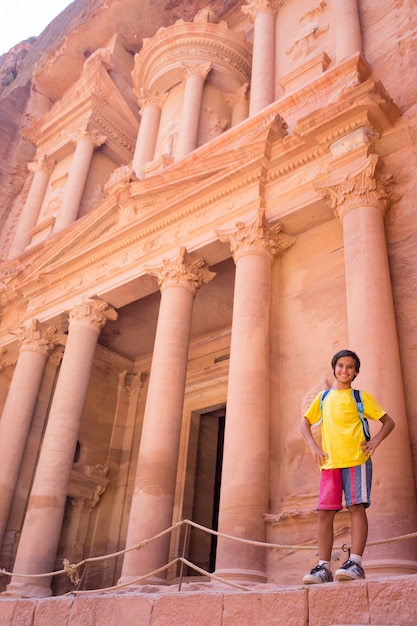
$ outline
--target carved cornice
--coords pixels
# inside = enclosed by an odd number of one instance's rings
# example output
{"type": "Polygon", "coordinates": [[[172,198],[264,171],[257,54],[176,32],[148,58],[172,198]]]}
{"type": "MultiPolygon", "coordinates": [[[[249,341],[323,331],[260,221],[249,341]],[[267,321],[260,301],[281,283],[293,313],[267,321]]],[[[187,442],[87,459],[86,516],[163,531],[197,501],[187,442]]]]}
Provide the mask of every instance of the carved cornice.
{"type": "Polygon", "coordinates": [[[185,392],[185,401],[188,402],[195,396],[207,395],[219,393],[219,391],[224,391],[224,397],[226,400],[229,369],[229,360],[207,366],[201,369],[191,371],[187,373],[185,392]]]}
{"type": "Polygon", "coordinates": [[[204,259],[199,259],[195,260],[190,256],[185,248],[181,248],[178,257],[172,260],[164,260],[160,266],[145,266],[145,269],[149,274],[158,278],[158,284],[162,292],[169,287],[181,287],[191,292],[194,296],[202,284],[210,282],[216,275],[204,267],[204,259]]]}
{"type": "MultiPolygon", "coordinates": [[[[271,155],[268,179],[271,183],[280,178],[291,176],[298,170],[314,162],[317,176],[320,162],[330,153],[335,157],[337,151],[342,149],[341,144],[349,138],[351,154],[347,159],[355,160],[354,143],[371,146],[377,138],[392,126],[399,115],[398,108],[381,85],[369,80],[362,82],[360,77],[355,84],[349,84],[336,101],[329,101],[327,105],[311,112],[297,123],[292,134],[274,147],[271,155]]],[[[349,61],[346,65],[346,71],[352,72],[356,66],[363,77],[363,70],[360,57],[355,62],[349,61]]],[[[285,99],[281,109],[285,117],[288,103],[292,103],[296,109],[295,95],[285,99]]],[[[330,79],[326,77],[314,82],[318,90],[330,79]]],[[[337,80],[339,69],[326,72],[337,80]]],[[[296,183],[293,188],[293,194],[298,194],[296,183]]]]}
{"type": "Polygon", "coordinates": [[[135,57],[135,67],[132,75],[136,93],[139,95],[142,88],[147,92],[159,91],[164,92],[168,90],[181,80],[182,72],[182,63],[212,63],[211,79],[215,81],[217,74],[228,76],[238,83],[243,84],[250,81],[251,71],[251,57],[252,47],[245,39],[242,33],[238,34],[228,28],[226,23],[217,24],[203,21],[191,22],[185,22],[181,20],[169,27],[160,29],[155,36],[144,41],[143,48],[135,57]]]}
{"type": "Polygon", "coordinates": [[[113,119],[112,114],[106,114],[106,110],[99,101],[92,109],[91,122],[98,130],[106,136],[106,142],[111,148],[114,153],[123,157],[124,159],[129,160],[133,155],[136,143],[136,139],[138,127],[138,123],[135,119],[135,125],[128,128],[121,128],[121,124],[113,119]]]}
{"type": "Polygon", "coordinates": [[[220,241],[229,243],[233,257],[236,263],[243,255],[249,255],[258,254],[266,256],[270,259],[292,246],[295,242],[295,238],[288,236],[281,232],[282,228],[282,224],[277,224],[271,228],[266,219],[264,210],[259,210],[255,219],[247,224],[240,222],[236,223],[236,229],[225,231],[216,231],[220,241]]]}
{"type": "MultiPolygon", "coordinates": [[[[328,145],[360,127],[367,127],[374,132],[381,134],[385,131],[390,129],[401,114],[397,106],[381,84],[371,80],[362,81],[357,68],[355,80],[350,82],[345,81],[335,97],[335,88],[332,96],[325,105],[309,114],[299,121],[294,129],[294,133],[302,137],[310,135],[323,145],[328,145]]],[[[351,69],[355,73],[355,68],[351,69]]]]}

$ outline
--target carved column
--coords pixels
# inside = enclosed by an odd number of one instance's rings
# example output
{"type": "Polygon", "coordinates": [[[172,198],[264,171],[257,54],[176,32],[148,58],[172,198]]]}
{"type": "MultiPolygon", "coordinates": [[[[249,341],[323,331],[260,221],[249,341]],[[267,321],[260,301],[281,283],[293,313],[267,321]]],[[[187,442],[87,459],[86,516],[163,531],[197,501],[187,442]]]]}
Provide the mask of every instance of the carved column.
{"type": "MultiPolygon", "coordinates": [[[[179,257],[173,261],[165,261],[159,268],[147,268],[149,273],[158,277],[161,290],[161,300],[140,446],[135,484],[126,542],[127,547],[143,541],[170,527],[172,522],[184,394],[193,301],[198,288],[215,276],[203,267],[204,262],[200,260],[195,261],[182,248],[179,257]]],[[[166,565],[168,561],[170,536],[167,534],[142,550],[128,552],[124,558],[121,581],[126,582],[166,565]]],[[[158,575],[159,583],[165,572],[158,575]]]]}
{"type": "Polygon", "coordinates": [[[197,147],[197,141],[204,84],[211,67],[210,63],[194,65],[183,63],[185,82],[183,102],[175,156],[175,160],[179,160],[183,158],[197,147]]]}
{"type": "Polygon", "coordinates": [[[275,98],[275,20],[278,7],[283,3],[283,0],[247,0],[248,5],[242,6],[242,10],[254,23],[253,48],[251,87],[249,114],[251,116],[255,115],[261,110],[273,102],[275,98]]]}
{"type": "Polygon", "coordinates": [[[154,156],[160,120],[162,106],[168,94],[157,94],[146,96],[142,93],[140,101],[141,109],[141,121],[133,159],[132,168],[138,178],[143,178],[142,167],[153,160],[154,156]]]}
{"type": "MultiPolygon", "coordinates": [[[[147,376],[144,372],[131,373],[124,371],[119,374],[118,398],[107,460],[110,475],[116,476],[109,484],[107,497],[111,497],[113,505],[109,518],[108,511],[104,511],[108,528],[106,548],[106,553],[111,554],[123,548],[126,531],[127,521],[124,514],[129,491],[129,472],[131,461],[135,431],[137,424],[138,402],[144,392],[143,387],[147,376]]],[[[104,586],[109,586],[113,584],[120,560],[111,559],[104,562],[102,570],[103,574],[102,579],[104,586]]]]}
{"type": "MultiPolygon", "coordinates": [[[[369,510],[370,526],[369,541],[393,537],[414,532],[417,526],[417,514],[411,454],[395,316],[384,225],[384,216],[388,202],[388,194],[382,178],[377,171],[378,155],[371,155],[359,165],[358,169],[340,179],[317,187],[324,197],[329,198],[343,226],[349,346],[359,354],[362,364],[357,386],[371,392],[396,422],[396,428],[378,450],[374,458],[375,479],[371,506],[369,510]]],[[[365,553],[367,571],[373,568],[377,571],[405,573],[417,570],[417,543],[401,541],[367,549],[365,553]]]]}
{"type": "Polygon", "coordinates": [[[7,524],[7,528],[3,543],[2,557],[10,563],[14,561],[16,547],[19,540],[34,475],[45,428],[50,405],[57,376],[57,372],[63,355],[66,336],[61,334],[62,339],[50,353],[45,366],[32,418],[17,482],[7,524]]]}
{"type": "Polygon", "coordinates": [[[70,522],[68,525],[68,529],[63,552],[66,558],[72,562],[76,562],[82,559],[82,555],[80,551],[79,531],[81,522],[82,515],[86,505],[86,499],[82,497],[70,497],[69,499],[71,507],[70,522]]]}
{"type": "MultiPolygon", "coordinates": [[[[0,348],[0,376],[8,367],[14,367],[16,363],[16,360],[9,360],[6,355],[8,350],[5,348],[0,348]]],[[[0,385],[0,406],[2,411],[4,407],[8,392],[6,385],[0,385]]],[[[0,544],[1,547],[1,541],[0,544]]]]}
{"type": "Polygon", "coordinates": [[[56,219],[53,231],[55,233],[60,231],[66,228],[76,220],[78,215],[80,204],[88,175],[94,150],[105,142],[106,138],[98,133],[96,130],[92,131],[85,129],[78,134],[74,139],[76,146],[64,192],[60,209],[56,219]]]}
{"type": "Polygon", "coordinates": [[[34,174],[30,190],[17,227],[16,233],[9,252],[9,258],[13,258],[23,253],[26,247],[31,242],[31,230],[36,225],[51,173],[56,162],[51,158],[42,153],[38,153],[34,162],[28,164],[28,169],[34,174]]]}
{"type": "Polygon", "coordinates": [[[37,320],[33,320],[30,326],[19,328],[11,332],[19,338],[19,356],[2,415],[0,421],[0,459],[6,471],[0,472],[0,547],[2,544],[26,445],[27,440],[38,395],[47,359],[51,351],[57,343],[62,343],[63,339],[61,335],[56,335],[56,328],[42,326],[37,320]]]}
{"type": "Polygon", "coordinates": [[[360,53],[362,49],[362,39],[360,22],[359,17],[358,0],[333,0],[336,31],[335,35],[336,53],[336,63],[352,55],[360,53]]]}
{"type": "MultiPolygon", "coordinates": [[[[270,359],[269,348],[271,265],[273,257],[293,244],[294,240],[280,232],[282,226],[269,227],[262,210],[254,221],[246,225],[239,223],[234,231],[217,233],[221,241],[229,242],[236,265],[229,374],[222,476],[219,515],[219,532],[256,541],[265,541],[265,524],[263,516],[269,510],[269,456],[270,388],[270,359]]],[[[216,572],[219,576],[245,582],[261,582],[266,580],[266,562],[264,549],[219,537],[216,560],[216,572]]]]}
{"type": "MultiPolygon", "coordinates": [[[[108,319],[116,319],[116,311],[106,303],[98,299],[90,299],[72,309],[69,318],[69,331],[65,350],[44,437],[14,566],[14,572],[31,574],[53,571],[65,508],[68,486],[72,469],[79,428],[99,334],[108,319]]],[[[50,578],[28,578],[13,577],[7,589],[6,595],[26,597],[45,597],[51,595],[50,578]]]]}
{"type": "Polygon", "coordinates": [[[248,88],[249,87],[247,83],[243,85],[232,94],[229,94],[227,98],[228,104],[232,106],[232,115],[231,126],[233,127],[247,118],[249,113],[248,88]]]}

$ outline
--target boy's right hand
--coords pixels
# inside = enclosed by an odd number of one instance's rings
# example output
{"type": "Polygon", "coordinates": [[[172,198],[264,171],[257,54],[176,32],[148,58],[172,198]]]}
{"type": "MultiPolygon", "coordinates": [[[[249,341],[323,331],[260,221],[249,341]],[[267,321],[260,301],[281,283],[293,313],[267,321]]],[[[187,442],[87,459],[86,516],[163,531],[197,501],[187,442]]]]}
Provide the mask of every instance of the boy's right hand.
{"type": "Polygon", "coordinates": [[[328,456],[316,443],[310,445],[310,448],[314,458],[315,462],[321,467],[329,457],[328,456]]]}
{"type": "Polygon", "coordinates": [[[312,435],[311,430],[311,424],[304,415],[301,421],[301,432],[306,442],[309,446],[312,453],[315,461],[319,464],[320,467],[324,464],[328,456],[321,448],[316,441],[312,435]]]}

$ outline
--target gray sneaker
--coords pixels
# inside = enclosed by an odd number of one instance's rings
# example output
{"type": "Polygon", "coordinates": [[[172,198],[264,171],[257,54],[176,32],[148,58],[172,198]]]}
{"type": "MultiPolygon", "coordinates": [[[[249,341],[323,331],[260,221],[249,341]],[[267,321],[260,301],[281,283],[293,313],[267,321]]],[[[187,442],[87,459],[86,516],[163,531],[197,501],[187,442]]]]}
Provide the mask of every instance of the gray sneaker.
{"type": "Polygon", "coordinates": [[[305,575],[303,578],[303,584],[318,584],[322,583],[333,582],[333,576],[331,571],[323,565],[318,565],[312,569],[310,573],[305,575]]]}
{"type": "Polygon", "coordinates": [[[356,562],[351,560],[347,560],[340,568],[335,571],[335,576],[338,581],[351,580],[365,579],[365,574],[363,569],[361,565],[356,562]]]}

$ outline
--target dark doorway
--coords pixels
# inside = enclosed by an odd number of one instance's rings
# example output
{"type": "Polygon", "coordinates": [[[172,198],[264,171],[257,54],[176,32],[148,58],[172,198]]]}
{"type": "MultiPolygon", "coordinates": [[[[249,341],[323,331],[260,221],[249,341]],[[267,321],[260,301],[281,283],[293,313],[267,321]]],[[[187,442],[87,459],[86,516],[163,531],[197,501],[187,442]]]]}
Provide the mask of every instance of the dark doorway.
{"type": "MultiPolygon", "coordinates": [[[[218,530],[218,522],[224,437],[225,417],[225,407],[200,414],[194,414],[191,422],[184,505],[184,511],[190,511],[190,519],[198,524],[214,530],[218,530]]],[[[213,572],[215,568],[217,541],[216,536],[193,527],[190,531],[187,553],[190,561],[206,571],[213,572]]],[[[189,571],[187,575],[196,575],[196,572],[189,571]]]]}

